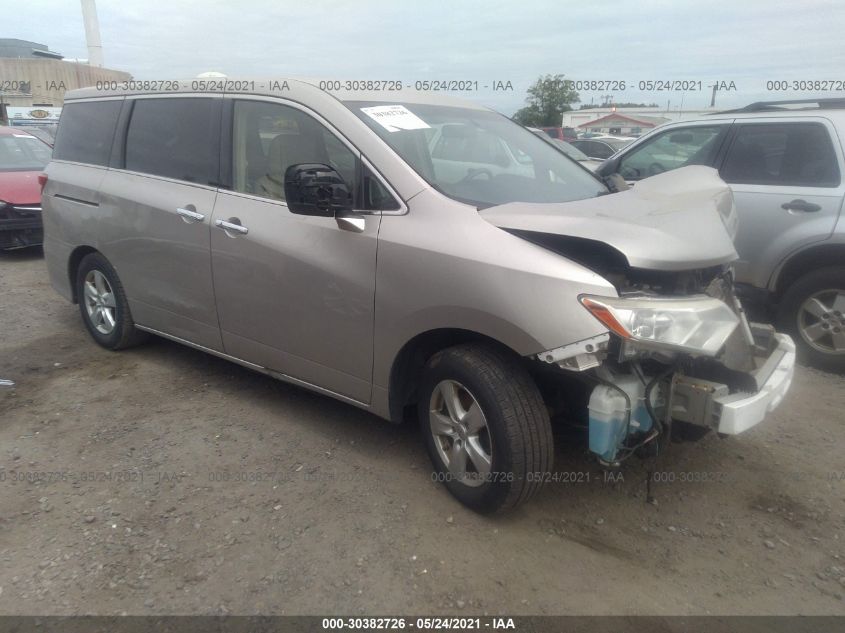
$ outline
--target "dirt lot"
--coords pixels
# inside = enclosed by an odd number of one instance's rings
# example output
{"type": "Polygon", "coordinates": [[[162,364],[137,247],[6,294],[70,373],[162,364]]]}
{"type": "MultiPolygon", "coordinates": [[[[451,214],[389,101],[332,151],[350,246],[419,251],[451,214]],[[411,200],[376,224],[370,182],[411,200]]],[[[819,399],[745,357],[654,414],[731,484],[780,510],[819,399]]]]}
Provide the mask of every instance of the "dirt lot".
{"type": "Polygon", "coordinates": [[[622,481],[609,482],[585,455],[585,439],[574,433],[558,434],[557,469],[589,474],[589,482],[551,484],[524,509],[503,518],[483,518],[465,510],[431,479],[427,457],[415,429],[392,426],[356,409],[163,340],[121,353],[106,352],[90,341],[76,310],[49,287],[41,252],[0,255],[0,376],[18,384],[0,391],[0,613],[255,614],[398,613],[409,614],[845,614],[845,439],[845,385],[842,377],[801,367],[785,404],[763,425],[739,438],[674,445],[661,467],[666,482],[656,485],[657,506],[645,502],[645,469],[639,461],[625,466],[622,481]]]}

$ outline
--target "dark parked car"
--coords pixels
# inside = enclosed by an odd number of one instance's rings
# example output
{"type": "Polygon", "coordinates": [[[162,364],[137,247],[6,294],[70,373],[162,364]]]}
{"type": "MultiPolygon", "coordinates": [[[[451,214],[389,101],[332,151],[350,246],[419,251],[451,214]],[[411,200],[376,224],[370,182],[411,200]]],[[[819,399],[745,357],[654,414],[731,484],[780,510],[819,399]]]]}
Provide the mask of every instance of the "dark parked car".
{"type": "Polygon", "coordinates": [[[528,127],[528,129],[537,136],[561,151],[574,160],[578,161],[583,166],[594,172],[602,163],[602,161],[592,159],[568,142],[555,138],[551,138],[541,129],[528,127]]]}
{"type": "Polygon", "coordinates": [[[41,188],[37,178],[50,160],[52,151],[50,145],[21,129],[10,127],[0,127],[0,250],[18,248],[41,244],[43,240],[43,231],[41,213],[41,188]]]}
{"type": "Polygon", "coordinates": [[[624,147],[631,143],[631,140],[625,139],[598,138],[594,139],[581,139],[570,141],[570,143],[589,157],[593,159],[602,160],[609,158],[624,147]]]}

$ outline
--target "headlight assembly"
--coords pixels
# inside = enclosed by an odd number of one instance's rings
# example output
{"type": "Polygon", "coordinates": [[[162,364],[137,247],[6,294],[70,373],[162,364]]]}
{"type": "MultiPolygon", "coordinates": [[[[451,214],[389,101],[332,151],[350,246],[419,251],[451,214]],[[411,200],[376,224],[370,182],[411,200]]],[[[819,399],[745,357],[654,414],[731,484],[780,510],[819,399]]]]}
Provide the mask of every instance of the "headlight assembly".
{"type": "Polygon", "coordinates": [[[702,295],[689,297],[607,297],[583,295],[578,298],[583,306],[611,331],[625,339],[647,348],[680,351],[700,355],[715,356],[739,324],[739,319],[727,305],[718,299],[702,295]]]}

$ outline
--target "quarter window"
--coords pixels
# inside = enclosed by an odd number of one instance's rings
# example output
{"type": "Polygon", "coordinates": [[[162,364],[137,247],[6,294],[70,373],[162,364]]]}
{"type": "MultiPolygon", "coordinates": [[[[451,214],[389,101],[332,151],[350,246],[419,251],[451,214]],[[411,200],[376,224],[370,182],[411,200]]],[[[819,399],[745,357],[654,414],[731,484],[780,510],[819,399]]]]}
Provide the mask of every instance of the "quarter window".
{"type": "Polygon", "coordinates": [[[685,128],[677,128],[663,132],[626,154],[620,161],[618,171],[626,180],[638,180],[689,165],[709,165],[715,157],[725,126],[697,126],[685,128]]]}
{"type": "Polygon", "coordinates": [[[57,159],[103,166],[108,165],[115,130],[121,107],[122,100],[111,100],[68,104],[63,107],[52,157],[57,159]]]}
{"type": "Polygon", "coordinates": [[[797,123],[751,124],[739,126],[737,133],[721,171],[722,178],[727,182],[735,184],[763,184],[788,186],[835,187],[839,185],[840,177],[836,156],[827,130],[821,123],[797,123]]]}
{"type": "Polygon", "coordinates": [[[381,183],[369,168],[364,167],[363,190],[363,209],[368,210],[394,211],[399,209],[400,205],[385,187],[381,183]]]}
{"type": "Polygon", "coordinates": [[[215,114],[215,100],[210,98],[164,98],[160,99],[139,99],[135,101],[127,134],[124,166],[128,170],[206,185],[215,185],[218,179],[219,123],[215,114]]]}

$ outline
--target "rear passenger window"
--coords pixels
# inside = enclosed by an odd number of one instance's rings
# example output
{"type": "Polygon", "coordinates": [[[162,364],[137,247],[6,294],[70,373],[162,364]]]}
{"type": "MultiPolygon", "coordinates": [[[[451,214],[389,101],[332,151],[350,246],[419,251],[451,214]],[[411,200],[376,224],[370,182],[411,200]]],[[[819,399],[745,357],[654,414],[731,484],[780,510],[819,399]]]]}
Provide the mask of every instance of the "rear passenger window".
{"type": "Polygon", "coordinates": [[[128,170],[206,185],[215,185],[218,179],[219,123],[215,116],[215,100],[208,98],[163,98],[159,99],[137,99],[134,104],[126,138],[125,167],[128,170]]]}
{"type": "Polygon", "coordinates": [[[789,186],[834,187],[839,186],[840,178],[837,160],[829,134],[824,125],[816,123],[786,123],[740,125],[721,171],[721,176],[727,182],[737,184],[759,184],[789,186]]]}
{"type": "Polygon", "coordinates": [[[53,152],[54,159],[104,166],[108,165],[114,133],[123,100],[103,101],[66,104],[63,108],[53,152]]]}

